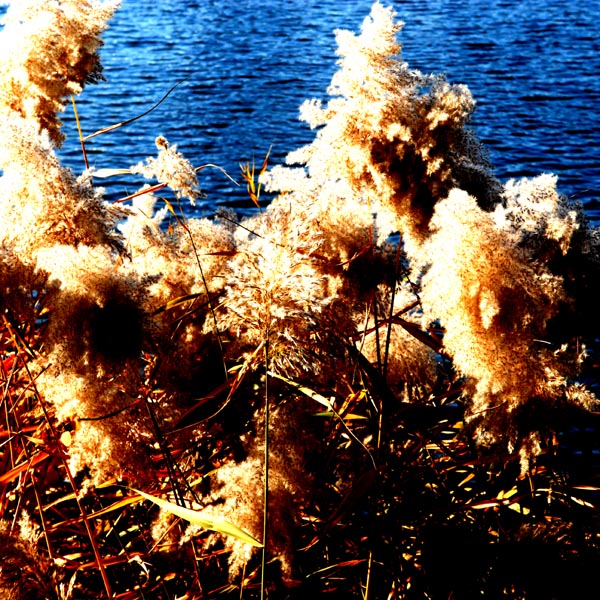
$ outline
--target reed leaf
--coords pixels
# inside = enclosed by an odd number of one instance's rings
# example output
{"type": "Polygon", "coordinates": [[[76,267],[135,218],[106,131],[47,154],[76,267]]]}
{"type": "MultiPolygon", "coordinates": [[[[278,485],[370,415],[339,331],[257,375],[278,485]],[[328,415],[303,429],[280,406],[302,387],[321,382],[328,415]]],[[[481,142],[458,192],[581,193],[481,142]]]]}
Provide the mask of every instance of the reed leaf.
{"type": "Polygon", "coordinates": [[[217,516],[209,515],[204,512],[186,508],[168,501],[135,489],[133,491],[145,499],[152,502],[164,510],[189,522],[219,533],[233,537],[256,547],[263,547],[261,543],[249,534],[234,524],[227,520],[217,516]]]}

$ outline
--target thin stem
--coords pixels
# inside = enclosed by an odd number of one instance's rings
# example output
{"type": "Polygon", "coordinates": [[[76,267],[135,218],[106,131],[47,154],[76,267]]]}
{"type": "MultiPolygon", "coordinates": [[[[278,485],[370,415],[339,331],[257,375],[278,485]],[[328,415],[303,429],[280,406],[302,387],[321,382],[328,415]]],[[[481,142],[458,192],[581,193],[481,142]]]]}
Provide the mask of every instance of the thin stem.
{"type": "Polygon", "coordinates": [[[374,297],[372,302],[373,308],[373,315],[375,336],[376,346],[376,353],[377,365],[381,373],[383,370],[383,366],[382,361],[380,339],[379,335],[378,316],[378,312],[377,299],[374,297]]]}
{"type": "Polygon", "coordinates": [[[269,480],[269,401],[268,392],[269,370],[269,334],[267,331],[267,336],[265,342],[265,410],[264,433],[264,479],[263,502],[263,540],[261,571],[261,600],[265,599],[265,577],[267,550],[268,514],[269,480]]]}
{"type": "Polygon", "coordinates": [[[387,374],[389,358],[389,351],[391,339],[392,323],[394,312],[394,308],[395,298],[400,269],[401,249],[398,248],[396,256],[396,263],[394,271],[394,282],[391,291],[389,314],[386,336],[383,369],[382,373],[384,382],[387,382],[387,374]]]}
{"type": "Polygon", "coordinates": [[[369,594],[370,583],[371,573],[373,561],[373,553],[372,549],[369,554],[367,569],[367,577],[365,585],[365,592],[363,596],[363,600],[368,600],[369,594]]]}
{"type": "Polygon", "coordinates": [[[78,111],[76,106],[75,97],[71,94],[71,99],[75,117],[77,127],[80,141],[84,160],[86,168],[89,169],[89,164],[85,144],[85,140],[83,136],[79,118],[78,111]]]}
{"type": "Polygon", "coordinates": [[[193,235],[187,224],[187,220],[183,212],[179,217],[173,210],[172,213],[177,220],[177,221],[188,235],[190,240],[196,261],[203,284],[206,291],[207,300],[206,305],[208,306],[213,322],[215,336],[221,352],[222,364],[226,381],[228,377],[228,372],[225,357],[225,353],[222,338],[219,330],[216,312],[216,308],[212,301],[209,287],[204,272],[200,258],[193,235]]]}

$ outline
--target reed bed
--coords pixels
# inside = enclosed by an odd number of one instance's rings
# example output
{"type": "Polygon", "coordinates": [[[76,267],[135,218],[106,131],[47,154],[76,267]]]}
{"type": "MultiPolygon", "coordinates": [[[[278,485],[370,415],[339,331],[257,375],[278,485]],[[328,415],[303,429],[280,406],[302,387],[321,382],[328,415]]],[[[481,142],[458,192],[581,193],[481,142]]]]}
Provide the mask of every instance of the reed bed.
{"type": "MultiPolygon", "coordinates": [[[[287,165],[242,165],[240,176],[257,211],[246,219],[222,210],[209,220],[186,217],[186,204],[200,198],[202,171],[215,165],[193,165],[163,136],[156,137],[156,155],[139,164],[76,174],[62,165],[55,152],[63,140],[58,116],[88,84],[101,82],[100,38],[118,4],[93,0],[27,0],[8,9],[0,45],[0,312],[0,593],[8,600],[264,598],[582,598],[592,586],[599,561],[598,313],[593,291],[600,269],[599,233],[580,207],[560,194],[552,175],[503,183],[495,178],[485,151],[468,125],[475,103],[467,88],[411,69],[402,60],[395,12],[375,2],[359,33],[337,32],[339,68],[330,85],[328,102],[306,101],[301,117],[316,130],[313,143],[290,154],[287,165]],[[115,203],[105,203],[99,181],[124,175],[140,177],[140,189],[115,203]]],[[[135,115],[89,135],[78,119],[82,149],[117,128],[143,126],[135,115]]]]}

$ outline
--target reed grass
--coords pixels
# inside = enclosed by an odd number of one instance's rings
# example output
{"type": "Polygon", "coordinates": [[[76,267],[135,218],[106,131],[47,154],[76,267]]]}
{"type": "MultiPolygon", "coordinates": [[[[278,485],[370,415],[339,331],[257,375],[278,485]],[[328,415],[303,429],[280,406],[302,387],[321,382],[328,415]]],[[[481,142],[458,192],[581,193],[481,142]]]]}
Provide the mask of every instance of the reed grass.
{"type": "MultiPolygon", "coordinates": [[[[600,263],[597,231],[577,207],[558,195],[551,176],[502,185],[491,176],[484,154],[465,125],[474,106],[467,89],[408,69],[401,59],[393,12],[376,3],[360,34],[338,33],[341,61],[328,107],[311,101],[302,112],[317,129],[314,143],[291,156],[301,168],[247,164],[240,171],[257,213],[244,220],[225,212],[210,220],[187,218],[182,202],[199,197],[202,167],[193,167],[163,138],[157,138],[158,156],[141,165],[105,170],[96,177],[136,174],[154,181],[110,206],[104,204],[88,173],[78,179],[59,163],[45,129],[50,128],[55,145],[61,140],[55,109],[71,100],[90,74],[67,68],[53,103],[28,103],[51,113],[30,115],[0,101],[0,205],[7,218],[0,255],[0,595],[10,600],[264,598],[574,598],[593,590],[600,551],[597,527],[599,458],[597,310],[588,299],[600,263]],[[272,203],[260,202],[263,189],[278,193],[272,203]]],[[[72,34],[62,41],[95,48],[111,11],[107,5],[69,0],[51,5],[30,1],[72,34]]],[[[47,76],[56,58],[56,41],[44,28],[33,35],[36,62],[27,61],[28,43],[4,60],[0,89],[16,91],[12,68],[32,85],[21,92],[40,100],[31,68],[47,76]]],[[[139,125],[135,117],[86,137],[77,118],[82,148],[117,127],[139,125]]],[[[87,65],[99,76],[96,55],[87,65]]]]}

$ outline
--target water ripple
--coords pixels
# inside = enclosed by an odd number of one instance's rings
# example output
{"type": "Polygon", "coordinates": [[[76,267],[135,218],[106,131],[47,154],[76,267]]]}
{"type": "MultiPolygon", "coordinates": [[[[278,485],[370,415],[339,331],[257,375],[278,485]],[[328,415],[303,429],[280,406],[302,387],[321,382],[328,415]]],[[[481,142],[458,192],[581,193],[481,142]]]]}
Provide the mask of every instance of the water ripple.
{"type": "MultiPolygon", "coordinates": [[[[154,135],[163,134],[196,164],[217,163],[237,177],[240,161],[261,160],[272,145],[271,164],[282,162],[288,152],[312,140],[313,132],[297,120],[299,105],[308,97],[323,97],[336,65],[333,28],[357,29],[370,10],[371,0],[161,0],[125,0],[107,33],[103,56],[108,83],[87,89],[78,103],[86,133],[142,113],[178,81],[184,82],[154,113],[126,128],[90,141],[90,157],[98,167],[126,167],[154,153],[154,135]]],[[[600,197],[600,44],[596,26],[597,14],[586,0],[474,0],[398,0],[393,3],[405,26],[401,35],[404,57],[412,67],[428,72],[445,72],[451,82],[468,84],[478,104],[472,125],[489,149],[497,174],[501,179],[555,172],[562,192],[581,199],[595,218],[600,197]]],[[[202,184],[208,195],[206,211],[221,203],[245,205],[244,195],[217,170],[202,170],[202,184]]],[[[82,167],[73,118],[68,111],[64,119],[69,140],[64,151],[65,158],[76,170],[82,167]]],[[[109,185],[111,198],[130,191],[135,182],[124,180],[109,185]]]]}

